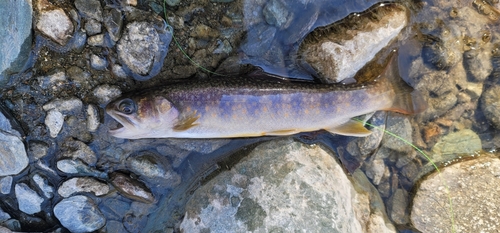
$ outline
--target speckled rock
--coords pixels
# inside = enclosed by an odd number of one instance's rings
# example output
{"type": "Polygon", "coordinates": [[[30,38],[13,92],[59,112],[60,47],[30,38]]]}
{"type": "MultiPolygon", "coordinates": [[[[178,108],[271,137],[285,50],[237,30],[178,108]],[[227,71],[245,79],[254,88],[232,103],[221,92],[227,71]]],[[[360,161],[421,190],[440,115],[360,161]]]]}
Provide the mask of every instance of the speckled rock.
{"type": "Polygon", "coordinates": [[[63,152],[60,156],[67,158],[79,159],[92,166],[96,164],[97,160],[97,158],[94,152],[89,146],[82,142],[77,140],[72,140],[72,139],[64,142],[63,147],[62,145],[63,152]]]}
{"type": "Polygon", "coordinates": [[[500,175],[500,160],[496,157],[482,155],[481,157],[469,161],[465,161],[442,168],[440,173],[435,172],[427,177],[422,182],[415,194],[411,211],[411,220],[414,226],[421,232],[452,232],[452,228],[457,232],[493,232],[500,227],[500,215],[496,207],[500,205],[498,197],[500,190],[500,182],[498,178],[500,175]],[[453,207],[454,223],[454,229],[451,225],[451,218],[449,202],[451,197],[453,207]]]}
{"type": "Polygon", "coordinates": [[[67,15],[64,10],[55,7],[50,3],[46,0],[37,0],[37,4],[38,14],[36,21],[36,28],[51,39],[55,41],[61,45],[65,45],[71,37],[73,33],[74,29],[73,23],[67,15]]]}
{"type": "Polygon", "coordinates": [[[158,74],[168,50],[168,46],[172,37],[172,29],[162,21],[159,23],[157,19],[155,24],[148,22],[133,22],[128,24],[125,31],[117,45],[117,50],[118,56],[124,67],[129,70],[131,75],[136,79],[141,80],[146,80],[158,74]]]}
{"type": "Polygon", "coordinates": [[[15,193],[17,201],[18,201],[19,209],[25,213],[29,214],[33,214],[37,213],[41,211],[41,205],[44,200],[44,199],[37,194],[37,192],[32,189],[27,185],[23,183],[19,183],[15,185],[15,193]]]}
{"type": "Polygon", "coordinates": [[[32,179],[38,187],[43,193],[44,196],[49,199],[53,197],[54,189],[48,182],[48,179],[45,177],[39,174],[35,174],[32,178],[32,179]]]}
{"type": "Polygon", "coordinates": [[[91,104],[89,104],[87,108],[87,127],[88,131],[93,132],[95,132],[99,126],[100,124],[100,119],[97,107],[95,105],[91,104]]]}
{"type": "Polygon", "coordinates": [[[69,174],[87,175],[103,179],[107,179],[108,177],[107,173],[103,172],[100,171],[90,167],[86,164],[80,160],[64,159],[63,160],[59,160],[56,164],[57,168],[62,172],[69,174]]]}
{"type": "Polygon", "coordinates": [[[53,138],[57,137],[57,136],[61,130],[64,123],[64,115],[60,112],[54,109],[48,111],[46,116],[45,119],[45,124],[49,130],[50,136],[53,138]]]}
{"type": "Polygon", "coordinates": [[[93,93],[96,98],[98,98],[99,102],[99,103],[103,104],[107,103],[113,99],[116,98],[121,95],[121,91],[118,87],[114,86],[112,86],[105,84],[107,85],[101,85],[94,89],[93,93]]]}
{"type": "Polygon", "coordinates": [[[87,192],[91,192],[97,196],[101,196],[107,194],[109,191],[109,187],[107,184],[100,182],[94,178],[84,177],[76,177],[63,182],[59,187],[58,190],[59,195],[66,198],[76,193],[87,192]]]}
{"type": "Polygon", "coordinates": [[[9,194],[11,190],[13,179],[13,177],[11,176],[5,176],[0,179],[0,193],[5,194],[9,194]]]}
{"type": "Polygon", "coordinates": [[[94,19],[101,22],[103,21],[102,8],[100,2],[97,0],[75,0],[74,3],[79,12],[85,17],[92,19],[94,19]]]}
{"type": "MultiPolygon", "coordinates": [[[[215,232],[265,232],[274,231],[291,232],[295,231],[324,232],[396,232],[383,213],[383,207],[377,210],[369,208],[371,201],[383,206],[380,197],[377,201],[368,199],[369,182],[364,178],[365,183],[353,184],[335,159],[319,146],[308,146],[288,139],[284,139],[263,144],[254,149],[249,155],[229,171],[220,174],[200,188],[196,190],[186,207],[186,214],[180,226],[183,232],[203,232],[208,230],[215,232]]],[[[356,173],[354,180],[358,180],[360,174],[356,173]]]]}
{"type": "Polygon", "coordinates": [[[100,57],[94,54],[92,54],[90,58],[90,64],[92,68],[96,70],[100,70],[102,71],[106,70],[108,64],[105,58],[100,57]]]}
{"type": "Polygon", "coordinates": [[[123,19],[122,12],[115,8],[111,8],[113,9],[106,10],[105,13],[104,24],[108,32],[111,39],[115,42],[119,40],[121,36],[122,30],[123,19]]]}
{"type": "Polygon", "coordinates": [[[33,13],[31,0],[24,0],[20,1],[0,1],[0,25],[2,25],[2,29],[0,33],[0,41],[8,41],[10,46],[0,46],[0,87],[8,81],[7,75],[18,72],[23,68],[28,58],[31,45],[31,41],[32,15],[33,13]]]}
{"type": "Polygon", "coordinates": [[[28,164],[29,160],[23,143],[19,137],[11,134],[0,131],[0,141],[3,143],[0,143],[0,176],[16,175],[26,168],[28,164]]]}
{"type": "Polygon", "coordinates": [[[121,173],[116,172],[110,175],[110,181],[113,186],[123,195],[131,199],[140,201],[146,203],[154,203],[155,199],[150,190],[141,182],[133,179],[126,175],[121,173]]]}
{"type": "Polygon", "coordinates": [[[478,135],[473,131],[469,129],[464,129],[457,132],[450,133],[442,138],[436,143],[432,149],[434,155],[439,156],[453,154],[474,154],[482,149],[481,141],[478,135]]]}
{"type": "Polygon", "coordinates": [[[323,82],[328,83],[337,83],[347,78],[351,78],[377,54],[380,50],[388,45],[390,41],[394,40],[407,23],[407,10],[402,6],[391,4],[375,8],[364,15],[352,15],[345,21],[348,21],[348,28],[342,24],[336,24],[323,28],[316,29],[307,36],[300,46],[299,54],[306,63],[302,66],[312,69],[323,82]],[[356,22],[357,30],[351,30],[352,22],[356,22]],[[372,18],[371,14],[380,16],[372,18]]]}
{"type": "Polygon", "coordinates": [[[161,183],[165,187],[174,187],[180,183],[181,179],[179,175],[173,170],[171,166],[168,162],[165,157],[147,151],[145,152],[141,152],[130,157],[126,159],[127,168],[131,171],[141,176],[141,178],[153,183],[161,183]]]}
{"type": "Polygon", "coordinates": [[[481,99],[481,108],[483,111],[487,119],[498,129],[500,129],[500,86],[497,85],[489,88],[485,91],[481,99]]]}
{"type": "Polygon", "coordinates": [[[269,1],[268,1],[263,10],[263,15],[267,23],[270,25],[276,26],[279,29],[283,29],[287,27],[290,21],[294,18],[288,10],[285,4],[287,4],[286,3],[280,0],[271,0],[269,1]]]}
{"type": "Polygon", "coordinates": [[[54,109],[65,115],[70,114],[77,114],[81,112],[83,108],[83,104],[81,100],[75,97],[70,97],[72,98],[62,99],[55,99],[44,105],[43,108],[46,112],[47,111],[54,109]]]}
{"type": "Polygon", "coordinates": [[[78,195],[63,200],[56,204],[54,208],[54,214],[59,221],[60,221],[62,225],[72,232],[92,232],[97,230],[101,228],[106,224],[106,220],[95,204],[93,200],[87,197],[82,195],[78,195]]]}

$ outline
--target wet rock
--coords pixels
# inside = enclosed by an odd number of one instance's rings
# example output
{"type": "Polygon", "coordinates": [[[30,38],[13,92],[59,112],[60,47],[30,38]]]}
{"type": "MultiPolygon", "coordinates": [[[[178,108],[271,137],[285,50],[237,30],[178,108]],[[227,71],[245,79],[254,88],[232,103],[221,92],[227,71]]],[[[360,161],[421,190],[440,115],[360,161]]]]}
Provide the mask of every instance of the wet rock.
{"type": "MultiPolygon", "coordinates": [[[[11,218],[11,216],[9,214],[5,212],[0,208],[0,223],[2,223],[7,220],[11,218]]],[[[3,229],[0,228],[0,232],[2,232],[3,229]]]]}
{"type": "Polygon", "coordinates": [[[122,13],[118,9],[112,8],[114,9],[107,10],[105,13],[104,24],[108,32],[111,39],[115,42],[116,42],[120,39],[121,35],[123,20],[122,13]]]}
{"type": "Polygon", "coordinates": [[[153,19],[157,22],[155,24],[148,22],[134,22],[127,24],[125,32],[118,42],[117,47],[118,58],[125,68],[131,71],[131,75],[138,80],[146,80],[158,74],[163,64],[163,61],[168,51],[168,46],[172,37],[172,29],[166,25],[164,21],[159,22],[159,20],[153,19]]]}
{"type": "Polygon", "coordinates": [[[112,67],[112,71],[114,75],[120,78],[126,78],[127,76],[126,72],[125,71],[122,66],[121,66],[117,64],[113,64],[112,67]]]}
{"type": "Polygon", "coordinates": [[[106,224],[106,220],[102,214],[96,206],[93,200],[87,197],[82,195],[78,195],[63,200],[56,204],[54,208],[54,214],[59,221],[60,221],[62,225],[72,232],[92,232],[97,230],[101,228],[106,224]]]}
{"type": "MultiPolygon", "coordinates": [[[[344,172],[336,160],[319,146],[309,146],[287,139],[261,144],[229,171],[220,174],[201,187],[197,189],[186,206],[186,214],[180,226],[181,230],[187,232],[197,232],[212,231],[216,232],[239,231],[273,231],[293,232],[294,230],[316,232],[367,232],[369,228],[373,232],[396,232],[383,213],[383,207],[376,211],[370,208],[368,196],[369,184],[365,177],[363,183],[355,184],[344,172]]],[[[379,198],[376,205],[384,206],[379,198]]],[[[356,180],[361,173],[356,173],[356,180]]]]}
{"type": "Polygon", "coordinates": [[[170,142],[171,145],[187,151],[194,151],[203,154],[207,154],[211,153],[230,142],[230,140],[226,139],[218,139],[200,140],[178,139],[172,139],[170,142]]]}
{"type": "Polygon", "coordinates": [[[87,192],[92,192],[94,195],[99,196],[106,195],[109,191],[109,186],[93,178],[85,177],[76,177],[63,182],[61,186],[59,186],[58,191],[59,195],[66,198],[76,193],[87,192]]]}
{"type": "Polygon", "coordinates": [[[457,132],[453,132],[443,137],[436,143],[432,149],[433,154],[436,155],[463,154],[474,154],[482,149],[481,141],[478,135],[473,131],[469,129],[464,129],[457,132]]]}
{"type": "Polygon", "coordinates": [[[45,119],[45,124],[49,130],[50,136],[55,139],[61,130],[64,122],[64,117],[62,113],[54,109],[53,109],[49,111],[48,112],[45,119]]]}
{"type": "MultiPolygon", "coordinates": [[[[391,115],[387,121],[386,130],[395,134],[402,138],[408,142],[413,142],[412,135],[413,128],[407,116],[395,115],[391,115]]],[[[402,152],[408,152],[414,149],[405,142],[393,136],[386,134],[383,138],[382,143],[384,147],[397,151],[402,152]]]]}
{"type": "Polygon", "coordinates": [[[131,156],[126,160],[128,169],[136,174],[140,175],[142,179],[144,179],[154,183],[160,183],[166,187],[173,187],[180,183],[180,177],[172,168],[168,162],[165,158],[156,154],[149,152],[142,152],[135,155],[131,156]]]}
{"type": "Polygon", "coordinates": [[[98,70],[102,70],[100,71],[106,70],[108,64],[105,58],[100,57],[94,54],[93,53],[90,57],[90,64],[93,69],[98,70]]]}
{"type": "Polygon", "coordinates": [[[71,66],[67,71],[67,73],[70,78],[77,87],[86,89],[90,89],[89,86],[91,75],[89,72],[85,71],[80,68],[76,66],[71,66]]]}
{"type": "Polygon", "coordinates": [[[35,174],[32,178],[35,183],[38,187],[43,193],[45,197],[49,199],[53,197],[54,189],[48,182],[47,178],[42,176],[39,174],[35,174]]]}
{"type": "Polygon", "coordinates": [[[389,4],[384,6],[374,8],[365,15],[353,14],[342,21],[342,23],[316,29],[307,36],[301,44],[299,50],[299,55],[303,60],[302,66],[314,72],[324,83],[337,83],[347,78],[351,78],[383,48],[387,46],[399,33],[407,25],[407,12],[405,7],[395,4],[389,4]],[[351,28],[357,28],[353,31],[351,28]]]}
{"type": "MultiPolygon", "coordinates": [[[[101,25],[98,21],[94,19],[89,19],[91,20],[87,20],[84,27],[86,32],[88,36],[92,36],[101,33],[102,29],[101,30],[101,25]]],[[[89,38],[90,40],[90,37],[89,38]]]]}
{"type": "Polygon", "coordinates": [[[123,195],[128,198],[146,203],[152,203],[156,200],[149,189],[142,183],[136,180],[135,180],[124,174],[116,172],[110,175],[110,181],[113,186],[123,195]]]}
{"type": "Polygon", "coordinates": [[[33,13],[31,1],[27,0],[21,1],[0,1],[0,25],[2,25],[2,29],[0,32],[0,41],[9,42],[8,46],[0,46],[0,86],[2,86],[8,81],[7,77],[9,74],[19,72],[24,66],[28,58],[31,47],[31,38],[32,16],[33,13]]]}
{"type": "Polygon", "coordinates": [[[16,175],[26,168],[28,164],[29,160],[23,143],[19,137],[5,132],[0,130],[0,147],[0,176],[16,175]]]}
{"type": "Polygon", "coordinates": [[[105,232],[112,233],[114,233],[127,232],[127,231],[124,227],[122,222],[121,221],[117,221],[111,220],[112,221],[107,221],[106,225],[106,229],[105,232]]]}
{"type": "Polygon", "coordinates": [[[483,111],[485,116],[488,120],[490,122],[498,129],[500,129],[500,86],[496,85],[489,88],[485,91],[481,99],[481,108],[483,111]]]}
{"type": "Polygon", "coordinates": [[[118,87],[114,86],[111,86],[107,84],[96,87],[93,91],[94,96],[98,99],[100,104],[105,104],[121,95],[121,91],[118,87]]]}
{"type": "Polygon", "coordinates": [[[191,33],[191,36],[195,38],[205,39],[206,40],[215,38],[219,37],[219,33],[218,31],[211,28],[206,25],[202,24],[198,24],[191,33]]]}
{"type": "Polygon", "coordinates": [[[0,179],[0,193],[5,194],[9,194],[11,191],[12,184],[13,180],[13,177],[11,176],[5,176],[0,179]]]}
{"type": "Polygon", "coordinates": [[[51,39],[55,41],[61,45],[65,45],[71,37],[74,31],[74,27],[72,22],[65,12],[61,9],[54,6],[46,0],[37,0],[37,4],[38,14],[36,22],[36,28],[51,39]]]}
{"type": "Polygon", "coordinates": [[[241,48],[247,55],[252,56],[261,56],[265,54],[270,48],[277,30],[275,27],[270,27],[263,24],[259,24],[252,28],[248,31],[247,36],[241,48]]]}
{"type": "Polygon", "coordinates": [[[97,0],[75,0],[74,4],[80,13],[81,14],[85,17],[89,18],[90,19],[94,19],[100,22],[104,21],[103,20],[103,16],[102,9],[100,2],[97,0]]]}
{"type": "Polygon", "coordinates": [[[380,148],[375,155],[370,158],[368,163],[366,165],[365,172],[367,177],[370,178],[374,185],[378,185],[385,181],[386,181],[390,174],[390,172],[388,168],[385,163],[384,159],[388,156],[389,152],[387,148],[380,148]]]}
{"type": "Polygon", "coordinates": [[[66,75],[64,71],[59,71],[55,73],[47,76],[38,77],[39,86],[44,89],[46,89],[50,88],[53,90],[57,90],[60,85],[67,81],[67,79],[66,75]]]}
{"type": "Polygon", "coordinates": [[[484,230],[493,228],[497,229],[500,218],[496,209],[500,204],[497,195],[499,191],[500,159],[491,156],[483,155],[481,157],[469,161],[465,161],[442,168],[440,173],[435,172],[427,177],[422,182],[416,192],[411,210],[411,220],[414,226],[421,232],[451,232],[454,228],[456,232],[478,232],[484,230]],[[456,225],[452,229],[451,222],[451,209],[449,204],[452,200],[453,207],[454,223],[456,225]]]}
{"type": "Polygon", "coordinates": [[[46,111],[52,110],[56,110],[61,113],[67,115],[73,115],[77,114],[81,112],[83,107],[83,104],[81,100],[75,97],[70,97],[72,98],[64,99],[55,99],[44,105],[43,108],[46,111]]]}
{"type": "Polygon", "coordinates": [[[79,159],[88,164],[89,165],[95,165],[97,161],[97,157],[94,152],[89,146],[82,142],[77,140],[74,140],[70,139],[72,140],[68,140],[62,145],[63,151],[61,155],[61,156],[67,158],[79,159]]]}
{"type": "Polygon", "coordinates": [[[283,1],[279,0],[272,0],[268,2],[267,3],[263,10],[263,15],[266,21],[269,25],[275,26],[279,29],[283,29],[287,27],[293,17],[289,11],[288,10],[285,3],[283,1]]]}
{"type": "Polygon", "coordinates": [[[63,159],[64,160],[59,160],[56,165],[59,170],[65,173],[70,174],[86,175],[95,177],[103,179],[107,179],[108,178],[107,173],[102,172],[90,167],[86,164],[83,162],[79,160],[63,159]]]}
{"type": "Polygon", "coordinates": [[[477,49],[472,49],[465,52],[464,55],[464,66],[468,73],[471,78],[470,79],[477,82],[482,82],[486,80],[493,70],[491,58],[492,54],[491,50],[477,49]]]}
{"type": "Polygon", "coordinates": [[[41,211],[41,205],[44,200],[43,198],[39,196],[36,192],[27,185],[23,183],[19,183],[15,185],[15,192],[16,198],[18,202],[19,208],[22,212],[29,214],[33,214],[37,213],[41,211]]]}
{"type": "Polygon", "coordinates": [[[100,46],[100,47],[104,46],[104,35],[102,34],[97,34],[99,35],[95,35],[88,38],[87,43],[91,46],[100,46]]]}
{"type": "Polygon", "coordinates": [[[93,132],[95,132],[99,126],[100,124],[100,119],[97,107],[95,105],[91,104],[89,104],[87,108],[87,127],[88,131],[93,132]]]}
{"type": "Polygon", "coordinates": [[[406,213],[408,202],[408,196],[407,192],[403,189],[397,189],[393,194],[390,199],[388,207],[388,210],[390,218],[397,224],[407,224],[409,221],[407,211],[406,213]]]}

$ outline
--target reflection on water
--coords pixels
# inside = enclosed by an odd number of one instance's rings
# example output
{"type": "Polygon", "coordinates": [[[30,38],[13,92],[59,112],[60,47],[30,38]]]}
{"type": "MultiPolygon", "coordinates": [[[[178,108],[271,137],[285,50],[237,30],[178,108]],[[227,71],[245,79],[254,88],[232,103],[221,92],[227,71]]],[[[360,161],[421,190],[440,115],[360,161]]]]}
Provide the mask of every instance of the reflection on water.
{"type": "MultiPolygon", "coordinates": [[[[82,191],[74,192],[89,197],[108,222],[101,231],[116,229],[120,232],[134,232],[177,229],[185,213],[185,205],[196,190],[220,173],[230,169],[262,142],[274,141],[272,137],[244,139],[191,140],[179,139],[152,139],[128,140],[113,138],[106,132],[116,124],[103,111],[105,104],[123,92],[134,91],[163,85],[173,80],[193,77],[206,78],[211,75],[197,66],[215,70],[222,64],[231,67],[224,70],[236,73],[240,65],[248,64],[261,67],[267,72],[286,77],[331,82],[332,73],[324,72],[328,68],[339,67],[360,77],[374,77],[381,73],[379,62],[393,49],[399,49],[398,59],[402,78],[422,94],[429,106],[426,111],[416,116],[405,116],[380,112],[368,117],[371,124],[388,130],[421,148],[438,164],[443,165],[465,153],[470,154],[477,149],[493,151],[500,146],[499,43],[498,20],[500,5],[494,1],[479,1],[473,0],[454,2],[431,0],[417,2],[403,1],[399,4],[379,4],[375,1],[279,1],[241,1],[223,2],[170,1],[165,13],[178,42],[171,44],[159,75],[146,81],[136,81],[130,76],[136,63],[142,66],[136,69],[151,69],[150,63],[164,58],[149,58],[133,59],[137,51],[130,52],[131,61],[124,62],[118,58],[117,46],[123,33],[137,36],[140,45],[155,46],[148,43],[160,33],[170,33],[146,26],[148,34],[133,34],[129,24],[136,21],[157,22],[163,13],[159,2],[141,1],[135,6],[127,1],[107,1],[85,4],[62,1],[47,3],[58,12],[63,12],[74,27],[65,45],[55,42],[40,28],[36,29],[30,58],[24,71],[11,76],[8,84],[2,87],[1,99],[6,108],[20,124],[15,130],[25,134],[29,167],[20,173],[5,175],[1,180],[0,208],[10,216],[0,220],[1,225],[17,231],[54,230],[67,223],[52,215],[52,209],[65,198],[57,192],[64,182],[74,177],[90,177],[111,187],[110,191],[102,196],[82,191]],[[120,187],[114,188],[109,177],[114,171],[129,176],[139,188],[143,184],[154,198],[153,204],[136,201],[121,194],[120,187]],[[41,200],[41,211],[27,215],[13,187],[31,189],[41,200]],[[52,197],[44,191],[36,180],[55,190],[52,197]],[[198,65],[194,66],[174,44],[178,44],[198,65]],[[387,48],[368,47],[383,40],[387,48]],[[91,14],[95,7],[103,14],[99,17],[91,14]],[[404,17],[394,23],[395,15],[401,12],[404,17]],[[91,106],[99,106],[91,120],[91,106]],[[344,54],[334,59],[337,50],[342,50],[344,54]],[[333,48],[330,38],[337,44],[333,48]],[[340,60],[350,56],[350,60],[340,60]]],[[[335,152],[348,174],[360,169],[376,188],[386,207],[389,219],[402,231],[420,227],[411,222],[411,198],[419,191],[415,185],[419,179],[435,169],[427,160],[410,146],[374,127],[368,127],[375,132],[367,138],[352,138],[333,135],[326,132],[303,133],[293,136],[294,140],[309,144],[322,144],[335,152]]],[[[466,217],[458,204],[453,207],[457,213],[456,224],[460,230],[466,217]]],[[[452,226],[444,224],[445,231],[451,232],[452,226]]],[[[42,10],[34,9],[41,16],[42,10]]]]}

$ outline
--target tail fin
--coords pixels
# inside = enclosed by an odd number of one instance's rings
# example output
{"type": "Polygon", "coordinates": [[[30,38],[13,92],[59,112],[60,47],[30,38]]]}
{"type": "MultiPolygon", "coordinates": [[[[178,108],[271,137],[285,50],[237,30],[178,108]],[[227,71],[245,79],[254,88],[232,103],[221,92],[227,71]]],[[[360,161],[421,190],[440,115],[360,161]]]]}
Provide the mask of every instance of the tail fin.
{"type": "Polygon", "coordinates": [[[405,114],[416,114],[422,112],[427,108],[427,104],[423,98],[421,93],[409,86],[401,77],[399,73],[399,69],[397,57],[398,57],[398,53],[396,51],[391,57],[382,75],[389,83],[396,94],[393,104],[390,108],[384,110],[397,112],[405,114]]]}

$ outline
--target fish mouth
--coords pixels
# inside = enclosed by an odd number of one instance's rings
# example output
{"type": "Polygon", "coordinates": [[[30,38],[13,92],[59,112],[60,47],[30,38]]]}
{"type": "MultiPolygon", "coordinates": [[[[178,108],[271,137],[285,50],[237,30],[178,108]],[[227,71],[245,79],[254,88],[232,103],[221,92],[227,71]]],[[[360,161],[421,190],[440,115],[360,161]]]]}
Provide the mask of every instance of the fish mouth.
{"type": "Polygon", "coordinates": [[[127,115],[116,111],[108,107],[107,112],[114,120],[110,124],[108,132],[113,136],[117,135],[124,132],[127,128],[133,128],[134,126],[133,122],[131,121],[127,115]]]}

